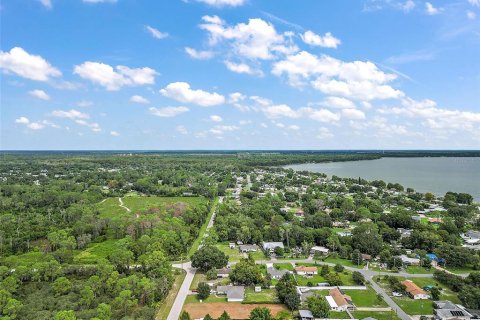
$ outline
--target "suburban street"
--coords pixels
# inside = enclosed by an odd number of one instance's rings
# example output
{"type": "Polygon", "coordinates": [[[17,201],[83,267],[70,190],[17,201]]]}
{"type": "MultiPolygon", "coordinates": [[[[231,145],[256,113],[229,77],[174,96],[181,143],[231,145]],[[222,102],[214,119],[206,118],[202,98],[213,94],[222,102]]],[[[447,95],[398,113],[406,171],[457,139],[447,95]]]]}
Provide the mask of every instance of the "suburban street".
{"type": "MultiPolygon", "coordinates": [[[[380,271],[376,271],[365,269],[344,266],[346,270],[360,272],[371,285],[375,292],[381,295],[390,308],[397,314],[400,319],[405,320],[411,320],[411,317],[400,308],[392,298],[388,295],[386,291],[377,284],[373,279],[374,276],[388,275],[392,276],[414,278],[430,278],[434,275],[430,273],[424,274],[412,274],[404,272],[397,272],[399,273],[380,271]]],[[[168,316],[166,320],[174,320],[179,319],[183,306],[190,291],[190,287],[196,272],[196,268],[193,268],[190,261],[182,264],[173,264],[173,268],[180,268],[186,271],[186,276],[182,284],[168,316]]],[[[289,263],[293,264],[304,263],[308,263],[322,265],[335,266],[335,264],[316,260],[311,258],[303,259],[291,259],[287,260],[281,259],[279,260],[274,258],[269,260],[260,260],[256,261],[257,264],[280,263],[289,263]]],[[[213,227],[216,214],[216,208],[207,225],[205,232],[198,236],[203,238],[208,234],[208,230],[213,227]]],[[[219,197],[219,203],[223,203],[223,197],[219,197]]],[[[237,262],[233,262],[229,265],[233,265],[237,262]]],[[[459,276],[467,276],[465,273],[459,276]]]]}
{"type": "MultiPolygon", "coordinates": [[[[173,264],[172,266],[175,268],[181,268],[186,271],[186,276],[183,282],[177,295],[167,318],[167,320],[177,320],[180,316],[191,285],[196,272],[196,268],[193,268],[190,261],[182,264],[173,264]]],[[[208,223],[206,228],[205,233],[198,235],[203,238],[207,234],[209,229],[213,227],[214,222],[216,214],[216,208],[208,223]]],[[[219,197],[219,204],[223,202],[223,197],[219,197]]]]}

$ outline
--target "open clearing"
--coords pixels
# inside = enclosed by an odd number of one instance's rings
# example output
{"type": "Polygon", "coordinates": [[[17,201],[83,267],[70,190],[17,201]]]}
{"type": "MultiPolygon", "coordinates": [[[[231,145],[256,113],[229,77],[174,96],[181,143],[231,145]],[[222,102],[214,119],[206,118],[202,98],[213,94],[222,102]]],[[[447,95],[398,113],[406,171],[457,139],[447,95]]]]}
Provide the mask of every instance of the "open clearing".
{"type": "Polygon", "coordinates": [[[108,198],[104,201],[97,204],[101,217],[115,219],[134,217],[134,213],[142,212],[152,208],[158,208],[160,211],[181,209],[183,203],[187,207],[192,208],[201,205],[207,205],[208,201],[206,198],[200,197],[163,197],[153,196],[149,197],[135,196],[130,196],[128,197],[123,197],[122,199],[124,206],[129,208],[132,212],[129,212],[119,205],[119,201],[117,197],[113,198],[108,198]]]}
{"type": "Polygon", "coordinates": [[[232,319],[248,319],[251,311],[257,307],[265,307],[271,310],[272,314],[275,316],[281,311],[286,309],[283,305],[277,304],[245,304],[233,302],[228,303],[218,302],[214,302],[210,303],[198,303],[186,304],[183,309],[188,312],[193,320],[194,319],[203,318],[206,314],[210,314],[213,318],[218,318],[225,311],[229,314],[232,319]]]}

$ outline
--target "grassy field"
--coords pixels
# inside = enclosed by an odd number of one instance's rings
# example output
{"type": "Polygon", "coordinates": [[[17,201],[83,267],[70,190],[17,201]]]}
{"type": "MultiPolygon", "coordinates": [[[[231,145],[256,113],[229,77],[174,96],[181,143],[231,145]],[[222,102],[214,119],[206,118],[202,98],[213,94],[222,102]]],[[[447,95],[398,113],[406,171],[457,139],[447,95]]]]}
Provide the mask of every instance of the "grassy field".
{"type": "Polygon", "coordinates": [[[330,311],[329,314],[328,318],[331,319],[350,319],[350,317],[347,312],[342,312],[330,311]]]}
{"type": "Polygon", "coordinates": [[[356,311],[351,314],[357,319],[363,319],[369,317],[376,318],[374,319],[381,320],[396,320],[400,319],[393,311],[389,312],[382,312],[362,311],[356,311]]]}
{"type": "Polygon", "coordinates": [[[242,257],[243,259],[243,254],[241,253],[240,252],[237,246],[233,249],[230,248],[228,243],[221,243],[216,245],[217,248],[224,253],[229,256],[229,261],[234,262],[238,262],[242,257]]]}
{"type": "Polygon", "coordinates": [[[202,301],[199,300],[196,294],[192,294],[194,295],[188,295],[186,299],[185,304],[200,303],[208,303],[223,302],[227,302],[227,300],[226,295],[218,296],[212,294],[206,299],[202,301]]]}
{"type": "MultiPolygon", "coordinates": [[[[412,315],[428,315],[433,313],[433,308],[431,300],[414,300],[406,296],[397,298],[393,298],[398,304],[407,314],[412,315]]],[[[422,288],[429,285],[433,285],[438,287],[441,291],[440,300],[449,300],[455,303],[460,303],[458,296],[452,291],[440,283],[436,281],[432,278],[411,278],[411,280],[420,287],[422,288]]],[[[389,291],[389,287],[385,280],[383,280],[383,277],[379,277],[377,283],[389,291]]],[[[401,281],[406,279],[403,277],[396,277],[401,281]]]]}
{"type": "Polygon", "coordinates": [[[409,266],[405,269],[407,273],[416,274],[433,274],[433,273],[435,269],[433,267],[428,270],[422,267],[418,266],[409,266]]]}
{"type": "Polygon", "coordinates": [[[175,277],[175,280],[171,290],[165,299],[165,300],[160,303],[159,302],[159,307],[157,311],[156,320],[163,320],[167,319],[169,313],[172,307],[179,290],[180,290],[181,285],[185,279],[186,273],[185,271],[181,270],[181,273],[175,277]]]}
{"type": "MultiPolygon", "coordinates": [[[[193,255],[197,250],[204,238],[204,236],[208,226],[208,224],[213,214],[214,213],[219,200],[219,198],[216,198],[214,203],[212,206],[205,222],[200,229],[199,234],[199,235],[192,245],[188,253],[189,256],[193,255]]],[[[195,203],[195,204],[191,203],[193,204],[188,204],[191,205],[199,205],[199,203],[195,203]]],[[[192,199],[194,198],[189,198],[192,199]]]]}
{"type": "Polygon", "coordinates": [[[361,269],[365,266],[361,265],[359,266],[355,264],[350,260],[338,258],[328,257],[323,261],[326,262],[335,264],[339,264],[345,266],[357,268],[361,269]]]}
{"type": "MultiPolygon", "coordinates": [[[[295,275],[298,285],[303,286],[307,286],[310,281],[315,286],[317,283],[328,282],[326,279],[319,274],[318,274],[311,277],[307,277],[295,275]]],[[[343,283],[343,285],[355,285],[352,278],[352,273],[348,271],[345,270],[344,272],[338,273],[343,283]]],[[[299,266],[317,266],[319,273],[321,269],[321,265],[310,264],[306,263],[300,263],[296,265],[299,266]]],[[[333,269],[333,267],[329,267],[330,273],[335,273],[333,269]]]]}
{"type": "Polygon", "coordinates": [[[274,289],[264,289],[263,288],[261,292],[254,292],[254,288],[248,287],[245,291],[245,298],[244,303],[256,303],[260,304],[269,303],[277,303],[279,302],[276,294],[276,290],[274,289]]]}
{"type": "Polygon", "coordinates": [[[402,297],[400,298],[393,298],[394,300],[399,306],[405,312],[410,315],[433,315],[433,304],[431,300],[414,300],[407,297],[402,297]]]}
{"type": "Polygon", "coordinates": [[[52,256],[46,255],[44,253],[37,251],[30,252],[18,255],[14,255],[0,259],[0,265],[5,265],[14,268],[21,265],[25,266],[29,266],[34,264],[38,262],[47,262],[54,259],[52,256]]]}
{"type": "Polygon", "coordinates": [[[108,198],[104,201],[98,204],[97,205],[101,218],[119,219],[124,218],[133,217],[135,213],[144,211],[153,208],[166,209],[168,206],[180,203],[185,203],[189,207],[193,207],[200,205],[207,204],[208,200],[202,197],[160,197],[154,196],[150,197],[134,196],[122,197],[123,204],[131,210],[129,213],[126,209],[119,206],[119,201],[117,197],[112,198],[108,198]]]}
{"type": "Polygon", "coordinates": [[[107,259],[109,254],[113,252],[115,244],[118,240],[107,240],[100,243],[95,243],[91,244],[88,248],[78,253],[74,258],[74,263],[81,264],[96,264],[99,260],[103,259],[107,259]]]}
{"type": "Polygon", "coordinates": [[[386,307],[388,306],[385,301],[381,298],[379,301],[377,298],[377,293],[371,288],[369,286],[367,290],[342,290],[353,299],[352,300],[357,307],[386,307]]]}
{"type": "Polygon", "coordinates": [[[290,263],[274,263],[273,266],[278,270],[288,270],[293,271],[294,269],[293,265],[290,263]]]}
{"type": "Polygon", "coordinates": [[[197,272],[194,277],[194,278],[190,287],[190,290],[197,289],[199,283],[202,282],[214,283],[218,285],[226,285],[231,282],[230,281],[229,278],[221,278],[213,280],[207,280],[205,274],[200,272],[197,272]]]}

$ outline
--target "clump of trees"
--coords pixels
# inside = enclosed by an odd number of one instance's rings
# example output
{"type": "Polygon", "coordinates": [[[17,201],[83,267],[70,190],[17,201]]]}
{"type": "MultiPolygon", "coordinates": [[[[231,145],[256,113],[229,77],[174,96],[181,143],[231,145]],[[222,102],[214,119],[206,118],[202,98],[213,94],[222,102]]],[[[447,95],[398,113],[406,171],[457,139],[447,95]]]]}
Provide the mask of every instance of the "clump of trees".
{"type": "Polygon", "coordinates": [[[286,273],[279,281],[276,286],[277,294],[279,301],[286,305],[288,309],[292,310],[296,310],[300,304],[300,299],[297,293],[296,288],[296,282],[294,277],[291,273],[286,273]]]}

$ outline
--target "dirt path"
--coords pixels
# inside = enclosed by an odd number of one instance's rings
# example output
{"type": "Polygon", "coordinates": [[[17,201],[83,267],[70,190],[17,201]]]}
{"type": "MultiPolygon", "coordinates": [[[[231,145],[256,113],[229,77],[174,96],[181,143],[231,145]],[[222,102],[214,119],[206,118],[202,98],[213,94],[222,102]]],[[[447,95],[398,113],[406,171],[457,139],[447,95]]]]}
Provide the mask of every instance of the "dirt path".
{"type": "Polygon", "coordinates": [[[131,212],[131,209],[130,209],[124,205],[122,198],[119,197],[118,199],[119,201],[119,206],[125,209],[129,212],[131,212]]]}

